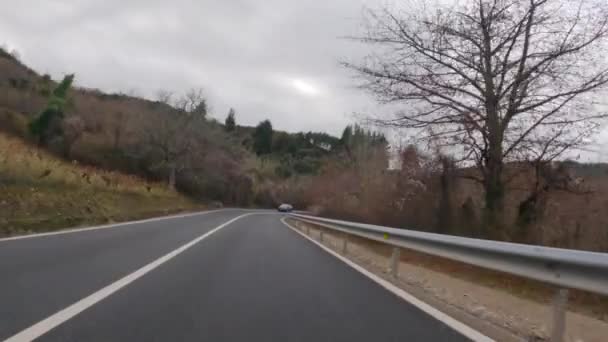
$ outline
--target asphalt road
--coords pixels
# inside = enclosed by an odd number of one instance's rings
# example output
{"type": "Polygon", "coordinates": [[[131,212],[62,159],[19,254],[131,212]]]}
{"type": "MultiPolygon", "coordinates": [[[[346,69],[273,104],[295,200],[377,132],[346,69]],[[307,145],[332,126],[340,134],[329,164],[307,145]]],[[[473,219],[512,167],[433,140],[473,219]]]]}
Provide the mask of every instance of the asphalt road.
{"type": "Polygon", "coordinates": [[[196,242],[135,280],[49,330],[42,330],[40,341],[396,341],[460,341],[466,338],[383,288],[283,225],[279,214],[259,212],[242,217],[200,240],[203,235],[248,211],[226,210],[187,217],[169,219],[104,229],[7,241],[0,241],[0,341],[14,336],[56,313],[198,238],[196,242]]]}

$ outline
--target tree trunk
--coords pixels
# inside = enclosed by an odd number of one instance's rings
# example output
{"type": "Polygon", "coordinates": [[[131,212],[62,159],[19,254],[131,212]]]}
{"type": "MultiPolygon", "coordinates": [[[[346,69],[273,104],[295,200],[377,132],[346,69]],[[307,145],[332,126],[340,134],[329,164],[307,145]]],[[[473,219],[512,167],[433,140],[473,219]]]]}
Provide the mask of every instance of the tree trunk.
{"type": "Polygon", "coordinates": [[[502,178],[503,166],[502,158],[496,156],[496,152],[490,154],[486,168],[486,173],[484,185],[485,195],[485,224],[489,237],[498,237],[502,232],[504,221],[503,219],[505,190],[503,180],[502,178]]]}
{"type": "Polygon", "coordinates": [[[116,127],[114,131],[113,142],[113,148],[114,150],[118,150],[120,146],[121,134],[120,128],[118,127],[116,127]]]}
{"type": "Polygon", "coordinates": [[[43,148],[48,146],[49,138],[46,132],[44,131],[42,131],[39,135],[37,139],[37,145],[39,148],[43,148]]]}
{"type": "Polygon", "coordinates": [[[439,202],[437,227],[436,232],[443,233],[451,232],[453,224],[452,219],[453,218],[452,211],[452,205],[451,196],[453,189],[453,169],[450,160],[446,157],[441,157],[442,173],[440,177],[440,189],[441,193],[439,202]]]}
{"type": "MultiPolygon", "coordinates": [[[[503,170],[503,133],[505,128],[501,124],[497,108],[497,98],[491,94],[487,99],[486,106],[487,115],[488,135],[489,142],[487,154],[485,160],[485,173],[484,177],[485,203],[484,223],[486,231],[487,237],[492,238],[502,238],[504,225],[503,215],[505,190],[502,176],[503,170]]],[[[494,94],[493,83],[489,82],[489,93],[494,94]]]]}
{"type": "Polygon", "coordinates": [[[64,139],[63,146],[63,154],[65,159],[70,160],[71,158],[71,153],[73,142],[68,140],[69,139],[64,139]]]}
{"type": "Polygon", "coordinates": [[[176,178],[176,166],[174,165],[170,165],[169,176],[168,184],[170,189],[173,190],[175,190],[176,178]]]}

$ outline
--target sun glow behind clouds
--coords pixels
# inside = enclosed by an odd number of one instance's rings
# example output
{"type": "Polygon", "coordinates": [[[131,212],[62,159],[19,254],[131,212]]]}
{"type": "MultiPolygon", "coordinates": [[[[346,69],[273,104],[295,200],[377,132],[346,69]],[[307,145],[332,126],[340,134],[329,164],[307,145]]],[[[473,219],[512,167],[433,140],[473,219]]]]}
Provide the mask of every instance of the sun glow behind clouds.
{"type": "Polygon", "coordinates": [[[316,86],[312,84],[301,79],[293,79],[291,83],[294,88],[301,93],[305,95],[312,96],[314,96],[319,95],[320,91],[316,86]]]}

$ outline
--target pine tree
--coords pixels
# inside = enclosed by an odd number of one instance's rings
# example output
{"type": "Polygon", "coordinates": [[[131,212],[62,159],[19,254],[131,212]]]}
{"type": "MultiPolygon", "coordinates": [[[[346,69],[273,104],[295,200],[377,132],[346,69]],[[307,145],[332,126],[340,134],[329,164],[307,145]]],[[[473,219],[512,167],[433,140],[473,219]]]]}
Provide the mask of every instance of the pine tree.
{"type": "Polygon", "coordinates": [[[344,129],[341,137],[340,142],[343,146],[349,146],[352,140],[353,132],[352,126],[349,125],[344,129]]]}
{"type": "Polygon", "coordinates": [[[270,154],[272,151],[272,144],[273,130],[271,122],[268,120],[264,120],[258,124],[253,134],[253,147],[256,154],[262,156],[260,155],[270,154]]]}
{"type": "Polygon", "coordinates": [[[236,126],[235,114],[236,114],[234,109],[232,108],[230,108],[228,115],[225,120],[225,130],[229,132],[231,132],[235,130],[236,126]]]}
{"type": "Polygon", "coordinates": [[[31,134],[38,139],[39,146],[47,146],[51,139],[62,134],[61,122],[62,122],[67,101],[67,94],[74,80],[74,73],[66,76],[53,91],[49,98],[49,100],[46,108],[40,115],[30,122],[29,129],[31,134]]]}

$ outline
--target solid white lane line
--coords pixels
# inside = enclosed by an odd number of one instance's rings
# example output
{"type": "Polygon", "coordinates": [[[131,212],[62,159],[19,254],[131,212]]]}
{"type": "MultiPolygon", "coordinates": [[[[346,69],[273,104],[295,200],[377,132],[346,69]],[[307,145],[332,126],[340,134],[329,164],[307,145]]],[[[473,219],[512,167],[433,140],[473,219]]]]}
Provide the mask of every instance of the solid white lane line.
{"type": "Polygon", "coordinates": [[[161,257],[126,276],[71,305],[5,340],[5,342],[22,342],[31,341],[41,336],[52,329],[72,318],[81,312],[121,289],[151,271],[182,253],[199,242],[234,222],[244,217],[256,214],[254,213],[247,213],[230,220],[161,257]]]}
{"type": "Polygon", "coordinates": [[[384,279],[376,275],[350,260],[318,242],[300,231],[285,221],[285,217],[281,221],[284,225],[315,244],[319,247],[361,273],[391,292],[432,317],[440,321],[466,337],[474,341],[485,342],[494,342],[494,340],[487,336],[462,323],[431,306],[384,279]]]}
{"type": "Polygon", "coordinates": [[[61,230],[52,232],[23,235],[22,235],[5,238],[1,238],[0,242],[24,239],[40,237],[73,233],[95,230],[121,227],[126,226],[153,222],[172,219],[203,215],[226,210],[231,210],[229,209],[220,209],[218,210],[212,210],[193,213],[172,215],[173,216],[166,216],[140,220],[96,226],[61,230]]]}

